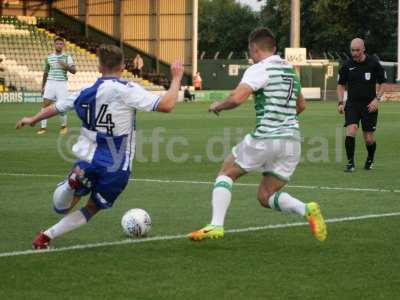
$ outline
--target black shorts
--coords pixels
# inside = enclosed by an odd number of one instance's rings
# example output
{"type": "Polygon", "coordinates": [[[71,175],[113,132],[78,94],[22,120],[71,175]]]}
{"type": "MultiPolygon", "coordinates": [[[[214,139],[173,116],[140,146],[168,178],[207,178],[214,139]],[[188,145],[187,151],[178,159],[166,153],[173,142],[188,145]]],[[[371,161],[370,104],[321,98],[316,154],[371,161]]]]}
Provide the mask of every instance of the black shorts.
{"type": "Polygon", "coordinates": [[[359,123],[361,120],[362,130],[365,132],[373,132],[376,130],[378,115],[378,111],[372,112],[370,113],[368,110],[367,103],[356,104],[354,103],[346,103],[345,108],[345,127],[351,124],[357,124],[359,127],[359,123]]]}

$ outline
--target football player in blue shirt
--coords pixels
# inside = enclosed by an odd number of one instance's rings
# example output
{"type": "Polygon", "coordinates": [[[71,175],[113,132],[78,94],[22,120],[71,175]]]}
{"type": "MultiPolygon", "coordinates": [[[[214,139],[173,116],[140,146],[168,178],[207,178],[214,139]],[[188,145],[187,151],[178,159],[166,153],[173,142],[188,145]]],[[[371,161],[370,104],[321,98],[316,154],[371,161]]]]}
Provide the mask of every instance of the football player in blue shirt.
{"type": "Polygon", "coordinates": [[[37,122],[74,109],[82,123],[78,140],[72,149],[78,160],[75,164],[67,179],[59,184],[54,193],[53,200],[54,210],[58,213],[65,215],[59,222],[36,236],[33,242],[34,249],[49,249],[50,241],[85,224],[96,214],[101,210],[112,207],[114,202],[127,185],[130,175],[135,146],[135,119],[136,111],[172,112],[177,100],[183,73],[182,61],[174,60],[171,66],[172,81],[169,89],[164,96],[160,97],[147,91],[137,84],[120,80],[121,75],[124,68],[124,58],[121,49],[113,45],[101,45],[98,50],[99,70],[102,75],[92,86],[83,89],[64,100],[48,107],[32,117],[24,117],[16,123],[17,130],[26,125],[34,126],[37,122]],[[88,202],[79,210],[70,212],[81,197],[90,194],[88,202]]]}

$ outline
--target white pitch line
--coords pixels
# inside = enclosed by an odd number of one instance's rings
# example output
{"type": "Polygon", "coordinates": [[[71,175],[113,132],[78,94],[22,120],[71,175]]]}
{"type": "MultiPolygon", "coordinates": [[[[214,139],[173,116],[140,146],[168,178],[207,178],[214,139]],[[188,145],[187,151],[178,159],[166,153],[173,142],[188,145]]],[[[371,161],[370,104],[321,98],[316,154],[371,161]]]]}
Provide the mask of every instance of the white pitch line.
{"type": "MultiPolygon", "coordinates": [[[[393,189],[365,188],[341,187],[330,187],[318,186],[296,185],[286,185],[287,188],[301,189],[322,190],[335,190],[361,192],[368,192],[391,193],[400,193],[400,190],[393,189]]],[[[156,179],[149,179],[131,178],[130,181],[146,182],[169,183],[195,184],[211,185],[215,182],[207,181],[198,181],[178,180],[156,179]]],[[[17,173],[0,173],[0,176],[5,176],[28,177],[55,177],[62,178],[66,175],[46,174],[39,174],[17,173]]],[[[234,186],[258,186],[258,184],[254,183],[235,183],[234,186]]]]}
{"type": "MultiPolygon", "coordinates": [[[[177,234],[179,235],[158,236],[139,239],[127,239],[118,241],[87,244],[69,246],[45,250],[29,250],[8,252],[0,253],[0,257],[6,257],[21,256],[35,254],[39,254],[79,250],[103,247],[120,245],[133,244],[157,241],[177,240],[186,238],[186,234],[177,234]]],[[[224,232],[229,233],[235,233],[250,232],[264,230],[295,227],[308,226],[308,222],[297,222],[293,223],[273,224],[264,226],[243,228],[227,230],[224,232]]],[[[391,217],[400,216],[400,212],[392,212],[394,213],[373,214],[327,219],[325,223],[338,223],[359,220],[391,217]]]]}

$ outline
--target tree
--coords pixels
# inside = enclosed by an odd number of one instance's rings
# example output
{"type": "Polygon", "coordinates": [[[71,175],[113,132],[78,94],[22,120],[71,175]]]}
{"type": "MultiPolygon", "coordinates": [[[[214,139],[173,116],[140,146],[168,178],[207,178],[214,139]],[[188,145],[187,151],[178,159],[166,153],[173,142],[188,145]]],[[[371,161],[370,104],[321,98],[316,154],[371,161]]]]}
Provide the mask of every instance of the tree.
{"type": "MultiPolygon", "coordinates": [[[[334,54],[348,52],[350,41],[355,37],[364,38],[368,53],[377,53],[381,58],[393,60],[396,56],[397,18],[397,0],[366,0],[362,1],[356,0],[301,0],[301,46],[306,47],[313,57],[323,57],[326,52],[334,54]]],[[[247,6],[240,5],[234,0],[200,0],[199,11],[199,50],[207,52],[209,57],[214,55],[219,50],[224,58],[231,50],[241,55],[247,48],[247,37],[252,30],[260,25],[269,27],[276,35],[280,52],[290,45],[290,0],[264,0],[265,4],[259,13],[254,12],[247,6]]]]}
{"type": "Polygon", "coordinates": [[[338,51],[348,49],[350,40],[356,37],[364,38],[368,52],[373,53],[379,53],[384,52],[395,29],[392,27],[394,23],[392,10],[394,1],[380,0],[355,1],[341,0],[322,0],[317,2],[313,6],[315,21],[322,30],[315,32],[315,42],[312,46],[313,49],[322,50],[336,49],[338,51]]]}
{"type": "MultiPolygon", "coordinates": [[[[397,1],[393,0],[367,0],[363,1],[351,0],[321,0],[317,1],[309,0],[301,0],[301,45],[305,47],[315,55],[320,56],[325,52],[339,53],[348,52],[350,40],[357,36],[365,39],[368,53],[382,53],[386,52],[395,32],[397,1]]],[[[290,0],[281,1],[277,0],[267,0],[266,4],[263,8],[260,14],[260,20],[261,24],[270,27],[275,33],[279,42],[280,49],[282,50],[290,45],[290,0]]]]}
{"type": "Polygon", "coordinates": [[[237,55],[243,57],[243,52],[247,50],[249,33],[258,25],[258,14],[254,12],[247,6],[241,5],[233,0],[200,0],[199,7],[199,52],[206,51],[208,57],[213,56],[218,50],[222,57],[226,57],[232,50],[237,55]]]}

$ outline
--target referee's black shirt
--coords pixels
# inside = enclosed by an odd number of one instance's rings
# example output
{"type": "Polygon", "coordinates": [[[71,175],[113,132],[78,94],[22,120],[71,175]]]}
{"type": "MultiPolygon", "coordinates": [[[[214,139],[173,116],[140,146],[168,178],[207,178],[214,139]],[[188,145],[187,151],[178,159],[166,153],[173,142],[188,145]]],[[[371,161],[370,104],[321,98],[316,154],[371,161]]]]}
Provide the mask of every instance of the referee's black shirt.
{"type": "Polygon", "coordinates": [[[342,66],[339,72],[338,84],[343,85],[347,85],[348,97],[348,101],[352,103],[357,103],[366,104],[372,101],[376,96],[376,83],[381,84],[386,82],[386,74],[384,69],[376,58],[368,55],[367,54],[364,61],[360,63],[355,61],[351,58],[342,66]]]}

